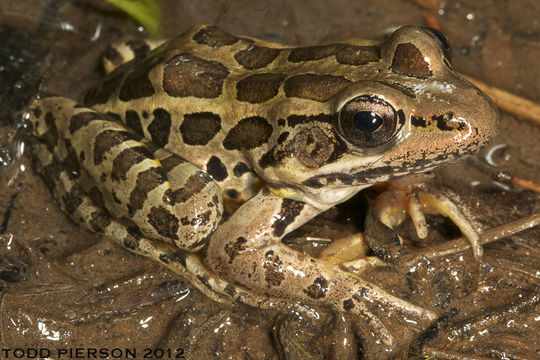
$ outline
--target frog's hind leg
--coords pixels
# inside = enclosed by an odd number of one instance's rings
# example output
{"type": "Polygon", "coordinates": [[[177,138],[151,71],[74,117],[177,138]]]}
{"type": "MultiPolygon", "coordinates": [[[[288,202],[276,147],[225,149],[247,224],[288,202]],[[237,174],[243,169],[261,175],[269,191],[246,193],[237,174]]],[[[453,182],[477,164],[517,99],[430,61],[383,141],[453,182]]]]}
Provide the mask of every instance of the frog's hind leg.
{"type": "Polygon", "coordinates": [[[102,64],[106,74],[108,74],[115,70],[119,66],[130,61],[136,57],[140,57],[167,41],[166,39],[132,39],[130,40],[124,41],[113,44],[107,47],[102,56],[102,64]]]}
{"type": "MultiPolygon", "coordinates": [[[[63,98],[48,98],[37,102],[30,118],[34,136],[41,140],[56,160],[52,163],[59,167],[68,169],[75,180],[80,179],[80,191],[88,195],[98,205],[112,214],[114,218],[131,227],[139,228],[143,236],[174,245],[193,252],[201,249],[207,242],[221,219],[223,208],[221,192],[218,186],[209,175],[194,165],[176,156],[158,159],[140,136],[118,123],[95,111],[80,106],[77,102],[63,98]]],[[[54,184],[57,174],[43,174],[54,184]]]]}
{"type": "Polygon", "coordinates": [[[39,142],[34,145],[33,153],[36,159],[36,167],[43,176],[60,206],[69,216],[76,223],[90,231],[106,236],[109,240],[137,254],[148,257],[162,264],[178,274],[211,299],[223,303],[241,302],[257,307],[266,308],[286,307],[291,304],[279,298],[263,297],[228,281],[209,270],[203,263],[197,254],[182,250],[172,245],[146,238],[136,229],[127,227],[123,224],[113,219],[108,212],[96,205],[92,199],[83,192],[69,170],[59,165],[60,164],[44,143],[39,142]]]}
{"type": "MultiPolygon", "coordinates": [[[[133,252],[156,260],[180,275],[213,300],[223,302],[239,301],[255,306],[269,308],[287,306],[288,302],[275,298],[259,296],[220,277],[208,269],[196,254],[179,248],[171,242],[162,241],[144,235],[135,221],[124,218],[117,221],[111,214],[122,214],[121,208],[110,210],[105,206],[107,195],[117,202],[124,187],[134,188],[124,183],[117,184],[118,191],[116,195],[104,185],[113,177],[124,178],[123,170],[118,168],[113,172],[115,160],[123,153],[124,165],[135,166],[146,161],[165,170],[168,177],[172,179],[172,188],[163,192],[159,198],[165,202],[175,201],[196,210],[202,208],[198,215],[187,212],[180,222],[188,223],[184,226],[194,232],[187,232],[187,241],[183,243],[184,248],[197,249],[204,245],[221,217],[222,208],[221,195],[208,190],[217,185],[195,166],[164,150],[149,151],[143,139],[136,141],[136,136],[126,132],[122,125],[106,119],[99,113],[79,106],[76,102],[62,98],[49,98],[37,102],[31,111],[30,124],[34,138],[32,151],[36,166],[61,207],[72,220],[90,231],[106,236],[112,241],[133,252]],[[92,125],[99,128],[98,134],[108,134],[106,143],[111,147],[115,144],[134,145],[131,155],[122,151],[116,154],[105,151],[103,138],[100,145],[90,148],[82,144],[85,138],[90,143],[95,143],[95,134],[91,129],[92,125]],[[96,176],[83,169],[88,167],[96,171],[102,184],[101,190],[96,186],[86,184],[96,176]],[[109,169],[98,166],[103,157],[108,157],[109,169]],[[85,129],[80,138],[72,135],[85,129]]],[[[139,169],[137,179],[147,178],[143,185],[152,184],[155,167],[141,178],[145,172],[139,169]]],[[[132,192],[134,201],[143,197],[151,196],[152,191],[146,186],[140,191],[132,192]]],[[[156,221],[161,222],[161,229],[171,228],[166,216],[156,221]]],[[[137,213],[136,204],[131,204],[131,209],[137,213]]],[[[164,174],[158,175],[157,180],[164,174]]]]}
{"type": "Polygon", "coordinates": [[[44,143],[36,143],[33,151],[36,158],[36,166],[39,172],[43,174],[45,179],[55,198],[61,207],[75,223],[93,232],[104,235],[110,240],[137,254],[152,258],[179,274],[207,296],[215,301],[229,303],[234,300],[225,290],[230,288],[229,284],[220,279],[215,277],[206,269],[197,255],[180,249],[172,245],[156,241],[143,237],[137,229],[127,227],[123,224],[113,219],[107,211],[97,206],[91,198],[85,194],[68,170],[62,168],[44,143]]]}
{"type": "MultiPolygon", "coordinates": [[[[88,126],[92,122],[101,127],[101,131],[113,136],[109,138],[113,143],[130,136],[118,124],[103,120],[103,116],[89,109],[81,108],[76,102],[61,98],[49,98],[37,102],[31,111],[30,124],[34,137],[32,152],[37,170],[42,174],[55,199],[72,220],[90,231],[107,236],[112,241],[134,252],[157,260],[184,277],[200,290],[211,298],[218,301],[231,301],[231,286],[218,278],[212,278],[210,273],[203,265],[197,255],[178,248],[174,244],[147,238],[133,222],[115,220],[105,205],[105,195],[96,187],[90,187],[83,182],[91,182],[92,175],[81,176],[84,171],[83,166],[89,157],[93,164],[105,154],[99,154],[100,146],[89,149],[81,144],[81,140],[70,135],[88,126]],[[114,132],[115,128],[123,133],[114,132]]],[[[171,158],[171,154],[162,154],[161,162],[172,172],[177,171],[178,167],[186,163],[180,158],[171,158]]],[[[189,192],[169,193],[176,200],[188,201],[189,192]]],[[[219,218],[221,213],[221,204],[214,200],[215,218],[219,218]]],[[[91,140],[93,131],[85,131],[84,136],[91,140]]],[[[197,173],[195,180],[203,176],[197,173]]],[[[117,170],[116,176],[122,175],[117,170]]],[[[136,164],[138,159],[132,157],[136,164]]],[[[150,157],[151,151],[146,150],[150,157]]],[[[160,161],[153,159],[156,164],[160,161]]]]}

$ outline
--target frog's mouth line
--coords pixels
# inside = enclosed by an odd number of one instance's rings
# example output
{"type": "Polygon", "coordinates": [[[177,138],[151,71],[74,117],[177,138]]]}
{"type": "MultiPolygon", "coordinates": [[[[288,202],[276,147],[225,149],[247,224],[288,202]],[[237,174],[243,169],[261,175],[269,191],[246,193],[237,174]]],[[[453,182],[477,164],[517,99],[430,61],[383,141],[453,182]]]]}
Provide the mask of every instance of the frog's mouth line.
{"type": "Polygon", "coordinates": [[[459,150],[448,154],[439,156],[435,158],[427,158],[413,162],[403,162],[398,165],[383,165],[375,168],[371,168],[354,172],[350,174],[336,173],[331,173],[312,177],[302,182],[302,185],[308,186],[314,188],[323,188],[329,186],[341,186],[345,187],[356,186],[367,186],[412,174],[416,174],[434,170],[438,168],[460,160],[464,156],[469,156],[474,154],[477,150],[465,152],[459,150]]]}

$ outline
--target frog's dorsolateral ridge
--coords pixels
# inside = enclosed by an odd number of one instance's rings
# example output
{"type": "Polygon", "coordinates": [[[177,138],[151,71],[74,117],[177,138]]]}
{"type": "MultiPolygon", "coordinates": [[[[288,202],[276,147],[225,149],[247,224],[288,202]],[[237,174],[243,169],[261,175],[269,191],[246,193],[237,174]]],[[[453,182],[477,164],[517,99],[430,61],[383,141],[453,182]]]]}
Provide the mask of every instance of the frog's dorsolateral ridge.
{"type": "Polygon", "coordinates": [[[490,99],[451,70],[447,46],[430,29],[404,26],[383,42],[352,40],[337,44],[294,48],[250,38],[233,36],[214,26],[200,25],[169,41],[149,44],[134,40],[108,52],[106,62],[112,71],[97,88],[88,93],[84,104],[60,97],[42,99],[33,106],[31,117],[37,165],[64,211],[79,225],[110,238],[130,250],[153,258],[178,272],[215,299],[234,299],[265,307],[281,299],[323,303],[341,311],[367,314],[363,297],[382,299],[408,312],[432,318],[434,313],[396,298],[325,258],[314,258],[290,249],[279,240],[326,209],[346,200],[367,186],[406,175],[424,172],[477,152],[496,135],[498,114],[490,99]],[[236,211],[225,221],[221,222],[224,207],[236,211]],[[204,260],[196,254],[206,246],[204,260]]]}

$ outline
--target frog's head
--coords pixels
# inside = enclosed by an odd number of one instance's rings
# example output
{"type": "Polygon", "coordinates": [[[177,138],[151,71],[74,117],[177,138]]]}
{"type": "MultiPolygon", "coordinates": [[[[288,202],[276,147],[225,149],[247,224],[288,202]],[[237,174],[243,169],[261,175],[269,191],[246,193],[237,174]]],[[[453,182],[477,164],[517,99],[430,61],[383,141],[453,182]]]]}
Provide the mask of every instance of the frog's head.
{"type": "Polygon", "coordinates": [[[380,55],[379,61],[357,67],[357,75],[353,66],[342,76],[352,81],[338,90],[330,100],[311,108],[312,119],[294,127],[281,148],[288,150],[267,178],[287,179],[286,183],[300,189],[325,203],[338,202],[360,188],[401,176],[427,171],[475,153],[492,140],[498,130],[498,112],[491,100],[474,86],[454,73],[450,66],[450,50],[444,37],[435,30],[408,26],[398,30],[389,38],[379,45],[380,55]]]}

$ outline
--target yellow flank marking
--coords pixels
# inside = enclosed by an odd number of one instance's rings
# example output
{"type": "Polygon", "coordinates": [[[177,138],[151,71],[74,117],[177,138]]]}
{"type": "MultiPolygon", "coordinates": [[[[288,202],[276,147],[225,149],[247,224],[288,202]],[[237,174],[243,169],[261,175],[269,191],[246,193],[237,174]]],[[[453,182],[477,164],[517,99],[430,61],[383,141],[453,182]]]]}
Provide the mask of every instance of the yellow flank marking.
{"type": "Polygon", "coordinates": [[[301,197],[299,196],[298,192],[293,189],[289,188],[285,188],[277,189],[273,188],[269,185],[268,187],[271,193],[279,197],[284,198],[295,200],[302,201],[301,197]]]}

